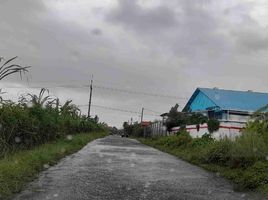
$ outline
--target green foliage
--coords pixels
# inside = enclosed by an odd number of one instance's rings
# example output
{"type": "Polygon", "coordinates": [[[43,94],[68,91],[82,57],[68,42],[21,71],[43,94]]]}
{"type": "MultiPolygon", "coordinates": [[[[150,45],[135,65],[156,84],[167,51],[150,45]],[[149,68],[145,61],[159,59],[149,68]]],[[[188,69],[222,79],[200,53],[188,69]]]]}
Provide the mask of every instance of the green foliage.
{"type": "Polygon", "coordinates": [[[0,160],[0,198],[8,199],[9,196],[13,193],[19,192],[23,188],[25,184],[33,179],[39,172],[43,170],[45,165],[54,165],[57,161],[65,156],[74,152],[80,149],[89,142],[97,138],[106,136],[106,132],[93,132],[90,134],[78,134],[73,136],[71,140],[64,138],[60,138],[55,141],[41,145],[37,148],[32,149],[30,150],[20,151],[5,158],[0,160]]]}
{"type": "Polygon", "coordinates": [[[168,131],[172,131],[170,130],[174,127],[180,126],[182,128],[186,126],[186,125],[201,124],[206,123],[208,119],[206,119],[208,118],[200,113],[188,113],[180,112],[178,111],[179,105],[177,104],[173,107],[172,107],[168,114],[168,118],[166,121],[166,126],[168,131]]]}
{"type": "Polygon", "coordinates": [[[268,140],[264,139],[267,138],[268,132],[264,134],[253,132],[248,129],[246,129],[241,136],[242,137],[238,137],[233,143],[236,145],[233,145],[232,152],[231,163],[231,167],[241,167],[246,168],[252,166],[255,162],[267,159],[268,153],[268,140]]]}
{"type": "Polygon", "coordinates": [[[268,162],[264,162],[258,161],[252,166],[246,170],[240,180],[245,188],[254,189],[259,187],[263,187],[265,184],[267,187],[268,183],[268,162]]]}
{"type": "Polygon", "coordinates": [[[135,121],[132,125],[127,123],[128,122],[124,122],[123,124],[124,132],[128,135],[136,137],[142,137],[143,135],[143,128],[140,123],[136,122],[135,121]]]}
{"type": "Polygon", "coordinates": [[[192,138],[188,132],[186,131],[182,131],[180,132],[179,132],[176,134],[177,138],[176,136],[176,141],[175,141],[177,146],[181,146],[184,147],[188,145],[192,140],[192,138]]]}
{"type": "Polygon", "coordinates": [[[209,119],[207,123],[208,125],[208,130],[210,134],[211,132],[211,134],[216,131],[219,130],[220,122],[216,119],[209,119]]]}
{"type": "Polygon", "coordinates": [[[192,147],[204,147],[208,145],[209,145],[215,141],[211,136],[211,134],[205,134],[200,138],[194,138],[191,144],[192,147]]]}
{"type": "Polygon", "coordinates": [[[54,99],[48,95],[48,90],[42,89],[38,95],[32,94],[28,94],[20,98],[20,100],[18,104],[10,102],[1,103],[0,110],[0,157],[4,157],[6,153],[16,151],[20,149],[28,149],[38,145],[46,143],[46,142],[55,140],[58,138],[67,136],[69,134],[74,134],[84,132],[89,132],[99,130],[104,130],[105,126],[96,122],[94,119],[90,119],[80,115],[80,110],[75,105],[68,101],[61,107],[58,99],[54,99]]]}
{"type": "Polygon", "coordinates": [[[231,156],[232,141],[231,141],[227,139],[222,139],[224,140],[216,141],[210,145],[207,155],[204,156],[208,159],[205,160],[209,163],[223,165],[227,165],[230,160],[231,156]]]}
{"type": "Polygon", "coordinates": [[[158,145],[162,145],[166,147],[173,148],[185,147],[186,146],[192,141],[192,139],[188,132],[184,131],[180,132],[178,134],[165,137],[160,137],[156,144],[158,145]]]}
{"type": "Polygon", "coordinates": [[[252,117],[253,119],[258,121],[263,120],[267,121],[268,119],[268,104],[264,106],[259,109],[255,112],[254,113],[252,117]]]}
{"type": "Polygon", "coordinates": [[[172,128],[177,126],[186,125],[186,117],[184,113],[178,111],[179,106],[177,103],[175,106],[171,108],[170,112],[168,114],[168,119],[166,121],[166,126],[168,131],[171,131],[172,128]]]}
{"type": "Polygon", "coordinates": [[[201,138],[196,138],[189,140],[185,139],[184,133],[166,137],[160,137],[152,139],[139,139],[144,143],[153,146],[162,150],[168,152],[193,163],[214,171],[219,172],[224,176],[233,180],[244,188],[252,190],[260,190],[268,194],[268,136],[267,121],[263,120],[259,121],[250,122],[240,136],[232,140],[225,138],[217,141],[211,138],[211,134],[206,134],[201,138]],[[180,136],[184,136],[181,139],[180,136]]]}
{"type": "Polygon", "coordinates": [[[200,124],[202,124],[207,123],[208,119],[207,117],[200,113],[188,113],[187,121],[187,125],[200,124]]]}
{"type": "Polygon", "coordinates": [[[249,132],[253,133],[259,136],[263,139],[266,144],[268,143],[268,119],[266,120],[262,120],[260,121],[258,120],[250,122],[247,124],[246,131],[249,132]]]}

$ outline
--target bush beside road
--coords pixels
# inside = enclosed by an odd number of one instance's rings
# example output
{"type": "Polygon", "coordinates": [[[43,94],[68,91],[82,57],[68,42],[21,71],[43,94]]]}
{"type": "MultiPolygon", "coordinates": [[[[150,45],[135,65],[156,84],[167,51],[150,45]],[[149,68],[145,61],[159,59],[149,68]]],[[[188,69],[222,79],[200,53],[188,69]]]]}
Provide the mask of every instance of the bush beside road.
{"type": "Polygon", "coordinates": [[[44,144],[34,148],[30,150],[26,150],[20,151],[8,156],[0,161],[0,199],[8,199],[11,195],[20,191],[23,189],[26,183],[31,181],[38,176],[39,172],[48,168],[52,165],[56,164],[60,159],[79,150],[88,143],[93,140],[108,135],[106,132],[93,132],[91,133],[83,133],[74,135],[70,135],[65,138],[60,138],[55,141],[44,144]]]}
{"type": "Polygon", "coordinates": [[[238,184],[238,189],[245,189],[255,191],[260,191],[268,195],[268,132],[266,122],[253,122],[248,124],[248,125],[242,136],[232,140],[226,138],[218,141],[211,138],[209,133],[200,138],[193,139],[187,132],[182,132],[172,136],[151,138],[138,138],[141,142],[178,157],[209,170],[217,173],[217,175],[225,177],[238,184]]]}

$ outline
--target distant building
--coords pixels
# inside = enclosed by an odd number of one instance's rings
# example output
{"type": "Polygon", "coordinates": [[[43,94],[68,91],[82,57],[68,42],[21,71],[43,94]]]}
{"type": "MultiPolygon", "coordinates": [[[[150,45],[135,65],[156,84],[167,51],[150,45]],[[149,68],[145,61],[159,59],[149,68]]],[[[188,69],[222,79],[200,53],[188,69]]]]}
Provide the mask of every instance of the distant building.
{"type": "MultiPolygon", "coordinates": [[[[226,90],[215,88],[211,89],[207,88],[197,88],[184,108],[182,112],[198,112],[202,113],[210,118],[215,118],[220,121],[220,125],[219,130],[212,134],[213,138],[231,137],[230,138],[240,135],[241,131],[245,126],[251,115],[260,108],[268,104],[268,93],[262,93],[250,91],[240,91],[226,90]]],[[[201,137],[203,134],[208,133],[207,124],[203,124],[197,127],[195,124],[186,126],[186,130],[190,133],[192,137],[201,137]]],[[[174,127],[171,131],[175,134],[181,127],[174,127]]]]}
{"type": "Polygon", "coordinates": [[[183,110],[185,112],[200,112],[209,117],[210,118],[215,118],[223,122],[231,122],[246,123],[252,114],[260,108],[268,104],[268,93],[263,93],[248,91],[241,91],[225,90],[216,88],[212,89],[206,88],[197,88],[186,105],[183,110]]]}

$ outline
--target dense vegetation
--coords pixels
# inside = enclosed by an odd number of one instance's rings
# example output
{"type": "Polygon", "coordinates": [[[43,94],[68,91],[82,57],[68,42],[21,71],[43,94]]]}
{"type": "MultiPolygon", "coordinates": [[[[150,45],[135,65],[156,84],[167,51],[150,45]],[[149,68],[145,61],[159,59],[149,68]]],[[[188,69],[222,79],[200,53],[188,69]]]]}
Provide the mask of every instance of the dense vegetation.
{"type": "Polygon", "coordinates": [[[51,142],[41,145],[30,150],[19,151],[14,154],[10,154],[4,159],[0,159],[0,199],[9,199],[11,195],[22,190],[25,184],[30,181],[37,177],[39,172],[48,168],[52,165],[56,164],[58,160],[69,154],[76,152],[84,146],[89,142],[95,139],[106,136],[108,134],[105,132],[92,132],[89,134],[86,133],[82,134],[77,134],[70,138],[61,138],[51,142]]]}
{"type": "Polygon", "coordinates": [[[167,130],[170,132],[173,127],[178,127],[179,125],[182,129],[187,125],[198,124],[202,124],[207,122],[208,120],[208,118],[200,113],[193,113],[179,112],[178,110],[179,106],[177,103],[175,106],[171,108],[167,116],[168,116],[166,123],[167,130]]]}
{"type": "Polygon", "coordinates": [[[83,132],[88,132],[102,130],[106,127],[102,124],[100,124],[94,119],[89,119],[85,116],[81,116],[79,108],[69,100],[62,105],[60,105],[59,99],[50,97],[48,94],[48,90],[42,89],[38,95],[32,94],[28,94],[21,96],[19,102],[17,103],[2,100],[0,107],[0,152],[2,157],[8,152],[15,151],[19,149],[28,149],[41,144],[58,139],[58,138],[83,132]]]}
{"type": "MultiPolygon", "coordinates": [[[[0,187],[0,199],[9,197],[13,193],[20,191],[26,183],[31,180],[42,170],[47,168],[51,165],[56,163],[62,157],[78,150],[89,142],[97,138],[107,136],[107,125],[98,122],[98,117],[92,118],[88,118],[82,115],[78,107],[69,100],[61,105],[58,98],[54,98],[49,95],[49,91],[43,88],[38,95],[34,94],[26,94],[21,96],[16,103],[2,98],[3,90],[0,88],[0,187]]],[[[6,60],[0,57],[0,72],[0,80],[17,73],[21,74],[28,72],[29,67],[24,67],[13,63],[17,57],[6,60]]]]}
{"type": "Polygon", "coordinates": [[[124,133],[127,135],[137,137],[142,137],[143,135],[143,129],[140,123],[136,122],[132,123],[134,124],[129,124],[128,122],[124,122],[123,125],[124,133]]]}
{"type": "Polygon", "coordinates": [[[201,138],[193,138],[185,131],[180,132],[176,135],[171,136],[146,139],[139,139],[144,143],[153,146],[162,150],[168,152],[193,163],[204,167],[230,179],[237,183],[244,188],[252,190],[260,190],[268,194],[268,121],[264,120],[258,121],[249,122],[242,135],[234,140],[227,139],[227,138],[217,141],[212,138],[210,134],[206,134],[201,138]]]}
{"type": "MultiPolygon", "coordinates": [[[[216,119],[207,119],[209,118],[200,113],[192,113],[182,112],[178,111],[179,105],[177,104],[173,107],[172,107],[167,115],[167,119],[165,123],[168,132],[171,132],[172,128],[175,127],[180,127],[180,130],[185,130],[187,125],[197,125],[197,127],[200,127],[200,123],[201,124],[207,123],[209,132],[212,133],[218,130],[220,124],[218,120],[216,119]]],[[[124,133],[131,136],[138,137],[142,137],[143,135],[143,129],[142,125],[138,122],[135,122],[131,124],[127,123],[129,122],[124,122],[123,125],[124,133]]]]}

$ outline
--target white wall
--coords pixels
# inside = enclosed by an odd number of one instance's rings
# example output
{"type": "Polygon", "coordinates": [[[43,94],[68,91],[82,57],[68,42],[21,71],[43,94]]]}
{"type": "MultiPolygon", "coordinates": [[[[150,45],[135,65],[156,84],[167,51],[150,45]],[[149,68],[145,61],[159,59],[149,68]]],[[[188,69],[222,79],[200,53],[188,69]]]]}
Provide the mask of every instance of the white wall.
{"type": "Polygon", "coordinates": [[[246,115],[241,115],[233,114],[229,114],[228,119],[226,120],[230,121],[245,122],[247,122],[250,118],[249,114],[248,116],[246,115]]]}
{"type": "MultiPolygon", "coordinates": [[[[220,126],[219,130],[213,133],[212,136],[213,138],[218,139],[226,137],[230,138],[234,138],[240,135],[241,134],[241,130],[245,127],[246,124],[244,123],[232,122],[220,122],[220,126]]],[[[200,128],[198,132],[196,126],[197,125],[190,125],[186,126],[186,129],[190,134],[193,138],[202,137],[205,133],[209,133],[208,129],[207,128],[207,124],[202,124],[204,125],[200,125],[200,128]]],[[[176,127],[172,129],[172,133],[174,134],[179,131],[179,127],[176,127]]]]}

